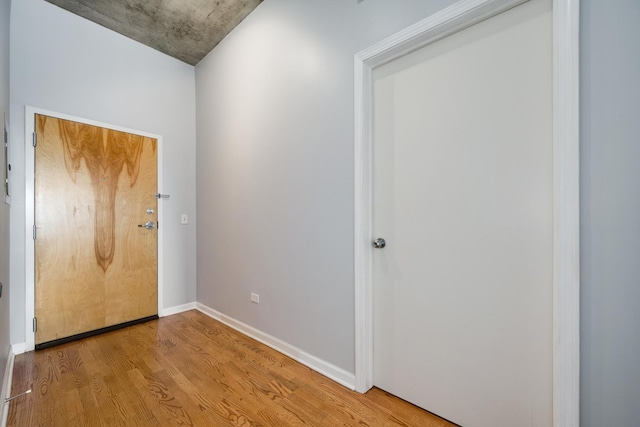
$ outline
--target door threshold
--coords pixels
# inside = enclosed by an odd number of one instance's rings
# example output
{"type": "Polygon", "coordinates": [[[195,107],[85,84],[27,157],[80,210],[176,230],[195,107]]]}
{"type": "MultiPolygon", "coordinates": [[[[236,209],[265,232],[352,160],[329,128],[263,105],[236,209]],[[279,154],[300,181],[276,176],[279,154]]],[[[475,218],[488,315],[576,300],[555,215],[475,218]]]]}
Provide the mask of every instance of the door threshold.
{"type": "Polygon", "coordinates": [[[87,338],[97,335],[121,329],[153,320],[159,319],[158,314],[122,323],[94,330],[47,342],[35,345],[35,350],[41,350],[87,338]]]}

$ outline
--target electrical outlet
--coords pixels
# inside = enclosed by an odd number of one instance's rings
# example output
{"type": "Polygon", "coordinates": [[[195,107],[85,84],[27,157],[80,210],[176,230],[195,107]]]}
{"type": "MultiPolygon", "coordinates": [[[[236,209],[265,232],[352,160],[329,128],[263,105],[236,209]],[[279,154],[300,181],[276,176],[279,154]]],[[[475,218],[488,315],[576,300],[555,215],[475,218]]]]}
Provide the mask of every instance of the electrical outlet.
{"type": "Polygon", "coordinates": [[[251,293],[251,302],[258,304],[259,302],[259,295],[255,293],[251,293]]]}

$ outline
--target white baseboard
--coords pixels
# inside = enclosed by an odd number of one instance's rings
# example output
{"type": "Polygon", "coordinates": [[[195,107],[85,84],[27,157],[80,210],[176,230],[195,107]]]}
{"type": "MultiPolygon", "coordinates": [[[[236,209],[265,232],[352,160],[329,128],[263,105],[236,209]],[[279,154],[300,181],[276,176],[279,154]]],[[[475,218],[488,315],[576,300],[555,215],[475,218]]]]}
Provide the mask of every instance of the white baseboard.
{"type": "Polygon", "coordinates": [[[160,311],[159,316],[160,317],[164,317],[184,312],[191,310],[196,309],[196,302],[193,302],[189,303],[176,306],[165,308],[160,311]]]}
{"type": "Polygon", "coordinates": [[[196,303],[196,309],[207,315],[244,334],[266,345],[308,367],[336,382],[352,390],[355,390],[355,375],[345,370],[307,353],[281,340],[228,316],[200,303],[196,303]]]}
{"type": "Polygon", "coordinates": [[[11,347],[11,352],[15,355],[23,354],[23,353],[27,352],[27,347],[25,341],[21,343],[13,344],[11,347]]]}
{"type": "Polygon", "coordinates": [[[2,408],[0,412],[0,427],[6,427],[9,409],[9,402],[5,403],[10,396],[11,392],[13,370],[15,355],[11,347],[10,349],[5,369],[4,379],[3,381],[2,390],[0,396],[0,403],[2,404],[2,408]]]}

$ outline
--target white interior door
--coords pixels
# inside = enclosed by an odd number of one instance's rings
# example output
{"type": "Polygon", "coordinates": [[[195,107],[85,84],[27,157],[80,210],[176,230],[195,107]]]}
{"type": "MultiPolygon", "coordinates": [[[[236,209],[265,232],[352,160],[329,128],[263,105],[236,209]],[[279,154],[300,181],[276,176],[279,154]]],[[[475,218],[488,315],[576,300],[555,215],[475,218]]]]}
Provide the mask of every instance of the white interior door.
{"type": "Polygon", "coordinates": [[[373,236],[386,239],[386,247],[374,251],[373,265],[374,301],[374,385],[463,426],[548,426],[552,425],[552,177],[552,17],[550,0],[533,0],[374,70],[373,236]]]}

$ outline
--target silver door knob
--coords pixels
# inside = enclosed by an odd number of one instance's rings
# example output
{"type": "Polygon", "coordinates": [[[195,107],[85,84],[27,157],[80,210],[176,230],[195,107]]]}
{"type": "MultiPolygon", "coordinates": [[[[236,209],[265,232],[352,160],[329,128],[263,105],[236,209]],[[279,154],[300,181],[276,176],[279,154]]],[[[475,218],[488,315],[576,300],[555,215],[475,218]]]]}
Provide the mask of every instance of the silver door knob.
{"type": "Polygon", "coordinates": [[[386,242],[385,239],[381,238],[376,238],[378,239],[374,240],[372,244],[374,248],[379,249],[381,249],[385,247],[386,246],[386,242]]]}
{"type": "Polygon", "coordinates": [[[139,224],[138,227],[143,227],[147,229],[153,229],[157,226],[156,225],[153,221],[149,221],[144,224],[139,224]]]}

